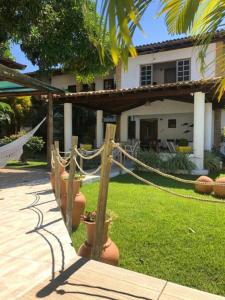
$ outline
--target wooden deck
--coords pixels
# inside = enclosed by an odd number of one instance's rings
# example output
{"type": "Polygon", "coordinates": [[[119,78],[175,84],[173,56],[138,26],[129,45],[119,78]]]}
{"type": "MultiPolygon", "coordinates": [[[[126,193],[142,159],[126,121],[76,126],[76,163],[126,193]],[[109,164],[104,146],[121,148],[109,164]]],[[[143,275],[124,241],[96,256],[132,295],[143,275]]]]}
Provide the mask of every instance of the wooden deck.
{"type": "Polygon", "coordinates": [[[41,171],[16,171],[0,170],[0,209],[1,213],[0,230],[0,300],[19,299],[23,300],[44,299],[48,300],[67,299],[103,299],[118,300],[122,299],[163,300],[221,300],[225,298],[178,285],[163,280],[93,261],[87,261],[77,256],[73,248],[53,195],[48,182],[47,174],[41,171]]]}

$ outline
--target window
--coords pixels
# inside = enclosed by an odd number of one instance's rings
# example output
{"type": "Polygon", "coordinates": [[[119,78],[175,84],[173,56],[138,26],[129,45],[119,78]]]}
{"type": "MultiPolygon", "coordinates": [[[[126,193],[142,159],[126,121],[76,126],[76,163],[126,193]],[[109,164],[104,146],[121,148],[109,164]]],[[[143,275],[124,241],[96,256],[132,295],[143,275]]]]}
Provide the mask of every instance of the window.
{"type": "Polygon", "coordinates": [[[177,81],[189,81],[190,79],[190,60],[188,59],[184,60],[181,60],[177,61],[177,81]]]}
{"type": "Polygon", "coordinates": [[[91,83],[93,84],[88,85],[90,84],[83,84],[82,87],[82,92],[95,91],[95,83],[91,83]]]}
{"type": "Polygon", "coordinates": [[[69,85],[68,87],[68,91],[72,93],[76,93],[76,85],[69,85]]]}
{"type": "Polygon", "coordinates": [[[176,119],[169,119],[168,122],[168,128],[176,128],[176,119]]]}
{"type": "Polygon", "coordinates": [[[111,90],[115,88],[114,79],[105,79],[104,82],[104,90],[111,90]]]}
{"type": "Polygon", "coordinates": [[[142,65],[140,68],[140,82],[141,86],[148,85],[152,84],[152,65],[142,65]]]}

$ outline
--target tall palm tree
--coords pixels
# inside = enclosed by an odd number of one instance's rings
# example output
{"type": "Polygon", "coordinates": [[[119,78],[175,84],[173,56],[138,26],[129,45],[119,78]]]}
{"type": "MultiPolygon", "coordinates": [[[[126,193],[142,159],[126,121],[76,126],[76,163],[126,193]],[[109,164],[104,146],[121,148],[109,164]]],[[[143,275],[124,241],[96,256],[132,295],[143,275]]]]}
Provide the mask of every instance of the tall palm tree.
{"type": "MultiPolygon", "coordinates": [[[[209,44],[213,38],[216,31],[224,25],[225,9],[225,0],[160,0],[161,6],[159,13],[159,15],[164,14],[169,34],[179,34],[186,33],[196,38],[196,43],[199,47],[199,58],[201,62],[201,70],[204,71],[206,67],[204,58],[209,44]]],[[[101,9],[101,15],[105,28],[109,29],[109,32],[111,44],[111,54],[114,64],[117,65],[120,59],[127,66],[128,55],[136,56],[136,51],[132,39],[134,31],[138,26],[141,30],[140,21],[145,11],[151,4],[152,0],[102,0],[101,9]]],[[[222,78],[219,87],[219,99],[225,91],[225,56],[224,51],[221,51],[221,55],[217,58],[220,64],[221,74],[222,78]]]]}

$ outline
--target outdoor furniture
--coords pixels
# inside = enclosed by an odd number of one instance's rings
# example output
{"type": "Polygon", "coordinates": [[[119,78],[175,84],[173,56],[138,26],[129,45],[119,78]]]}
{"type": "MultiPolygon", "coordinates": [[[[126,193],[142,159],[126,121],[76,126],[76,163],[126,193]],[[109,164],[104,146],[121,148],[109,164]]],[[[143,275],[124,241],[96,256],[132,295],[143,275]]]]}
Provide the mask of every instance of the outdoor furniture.
{"type": "Polygon", "coordinates": [[[167,148],[168,148],[170,153],[176,153],[176,151],[177,153],[176,148],[173,142],[171,141],[166,141],[167,148]]]}

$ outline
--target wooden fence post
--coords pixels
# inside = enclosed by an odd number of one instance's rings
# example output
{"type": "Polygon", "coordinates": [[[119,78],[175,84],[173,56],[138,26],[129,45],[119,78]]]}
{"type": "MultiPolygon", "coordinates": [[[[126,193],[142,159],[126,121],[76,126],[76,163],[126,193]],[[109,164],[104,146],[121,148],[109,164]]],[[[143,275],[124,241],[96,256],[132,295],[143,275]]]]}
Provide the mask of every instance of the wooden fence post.
{"type": "Polygon", "coordinates": [[[60,198],[61,188],[60,171],[59,154],[59,141],[55,141],[55,159],[55,192],[56,200],[60,208],[61,202],[60,198]]]}
{"type": "Polygon", "coordinates": [[[66,226],[69,233],[70,235],[72,232],[72,219],[73,201],[74,195],[73,182],[76,169],[76,164],[74,160],[74,156],[76,156],[75,147],[77,147],[78,141],[78,137],[73,135],[72,140],[71,156],[70,161],[70,168],[69,173],[68,184],[67,189],[68,187],[67,194],[67,199],[66,218],[66,226]]]}
{"type": "Polygon", "coordinates": [[[111,124],[107,124],[103,151],[101,159],[101,171],[99,187],[98,203],[97,210],[96,221],[95,236],[94,243],[92,251],[92,258],[99,261],[101,255],[103,243],[104,228],[106,213],[107,200],[108,190],[109,179],[111,167],[111,160],[110,160],[112,153],[113,147],[112,140],[114,140],[115,136],[116,129],[116,125],[111,124]]]}

